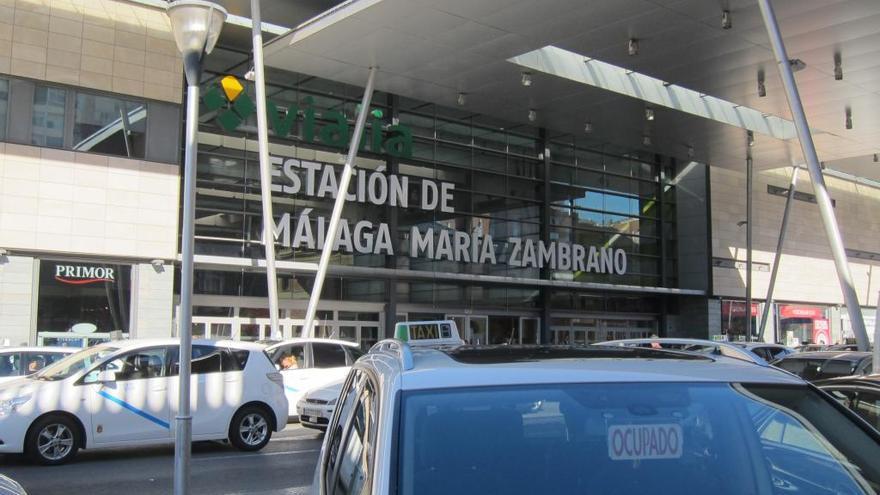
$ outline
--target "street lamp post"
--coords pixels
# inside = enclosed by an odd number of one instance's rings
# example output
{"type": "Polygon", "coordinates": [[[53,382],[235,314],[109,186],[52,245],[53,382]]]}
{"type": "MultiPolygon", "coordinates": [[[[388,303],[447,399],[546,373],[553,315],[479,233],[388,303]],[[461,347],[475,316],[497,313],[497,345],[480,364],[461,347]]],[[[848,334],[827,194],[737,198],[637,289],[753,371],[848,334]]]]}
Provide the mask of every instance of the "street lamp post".
{"type": "Polygon", "coordinates": [[[178,314],[178,335],[180,340],[179,363],[179,391],[178,410],[175,422],[174,495],[185,495],[189,493],[190,463],[192,434],[191,430],[192,422],[190,403],[192,331],[192,312],[194,215],[199,94],[199,85],[204,55],[212,51],[227,16],[226,10],[214,3],[202,0],[179,0],[168,4],[167,10],[176,44],[182,55],[187,86],[185,148],[181,260],[180,308],[178,314]]]}

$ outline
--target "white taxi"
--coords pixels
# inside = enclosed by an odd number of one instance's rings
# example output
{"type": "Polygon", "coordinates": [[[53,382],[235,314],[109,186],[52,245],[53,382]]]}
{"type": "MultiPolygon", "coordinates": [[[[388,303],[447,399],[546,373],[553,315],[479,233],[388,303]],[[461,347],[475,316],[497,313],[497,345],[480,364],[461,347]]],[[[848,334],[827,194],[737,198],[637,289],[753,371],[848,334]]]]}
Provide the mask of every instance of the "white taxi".
{"type": "MultiPolygon", "coordinates": [[[[65,463],[81,448],[117,447],[167,443],[173,442],[179,389],[179,348],[177,339],[120,341],[94,346],[59,361],[34,374],[0,385],[0,453],[25,453],[35,462],[49,465],[65,463]]],[[[248,451],[259,450],[267,444],[273,431],[279,431],[286,426],[288,403],[283,392],[282,379],[260,346],[238,342],[194,341],[192,355],[192,434],[195,441],[228,439],[236,448],[248,451]]]]}
{"type": "Polygon", "coordinates": [[[363,354],[358,344],[348,341],[317,338],[294,338],[266,347],[266,352],[283,377],[285,393],[289,404],[289,420],[295,420],[298,414],[296,406],[305,393],[312,389],[322,387],[332,382],[343,379],[349,371],[351,364],[363,354]]]}
{"type": "Polygon", "coordinates": [[[0,348],[0,384],[37,372],[44,367],[80,350],[82,348],[64,347],[47,347],[8,347],[0,348]]]}
{"type": "Polygon", "coordinates": [[[401,495],[581,493],[640,495],[648,493],[799,494],[876,494],[880,488],[880,433],[831,397],[792,374],[767,365],[763,360],[738,359],[718,354],[623,346],[587,347],[511,346],[425,348],[397,340],[384,340],[355,363],[342,388],[337,408],[326,432],[311,493],[334,495],[350,493],[393,494],[401,495]]]}

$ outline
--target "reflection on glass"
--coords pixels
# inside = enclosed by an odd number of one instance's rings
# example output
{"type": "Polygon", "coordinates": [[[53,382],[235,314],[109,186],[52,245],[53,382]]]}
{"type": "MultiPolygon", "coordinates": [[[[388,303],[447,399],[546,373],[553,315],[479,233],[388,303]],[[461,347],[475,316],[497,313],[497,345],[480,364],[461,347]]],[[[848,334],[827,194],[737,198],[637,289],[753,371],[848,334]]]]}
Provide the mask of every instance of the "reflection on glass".
{"type": "Polygon", "coordinates": [[[90,151],[124,156],[132,158],[140,158],[144,157],[147,113],[146,104],[104,96],[79,93],[76,97],[75,121],[73,131],[74,149],[78,151],[90,151]]]}
{"type": "Polygon", "coordinates": [[[32,121],[33,125],[31,143],[40,146],[61,148],[64,144],[64,120],[66,93],[63,89],[41,86],[35,87],[32,121]]]}
{"type": "Polygon", "coordinates": [[[0,79],[0,139],[6,139],[6,127],[8,108],[9,86],[9,81],[4,79],[0,79]]]}

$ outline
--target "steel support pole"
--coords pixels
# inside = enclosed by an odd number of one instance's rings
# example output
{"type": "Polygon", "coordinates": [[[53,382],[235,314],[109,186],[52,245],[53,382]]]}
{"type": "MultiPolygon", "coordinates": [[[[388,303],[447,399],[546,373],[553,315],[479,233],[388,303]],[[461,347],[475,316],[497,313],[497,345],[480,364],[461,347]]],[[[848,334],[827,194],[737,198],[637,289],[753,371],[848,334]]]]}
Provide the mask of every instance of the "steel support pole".
{"type": "Polygon", "coordinates": [[[847,260],[838,224],[836,220],[805,114],[774,11],[769,0],[758,0],[761,12],[773,49],[801,146],[807,165],[823,224],[829,243],[843,294],[859,349],[865,352],[870,347],[860,306],[847,260]]]}
{"type": "Polygon", "coordinates": [[[752,319],[752,257],[753,247],[752,242],[753,210],[752,205],[753,189],[753,161],[750,148],[751,142],[751,137],[747,143],[748,157],[746,161],[747,168],[746,173],[746,276],[746,325],[747,341],[754,341],[752,319]]]}
{"type": "Polygon", "coordinates": [[[197,82],[191,82],[187,88],[185,144],[183,205],[181,237],[181,267],[180,304],[178,313],[179,363],[178,411],[175,421],[175,443],[173,493],[177,495],[185,495],[190,493],[190,467],[192,435],[191,431],[192,421],[190,401],[192,330],[192,304],[194,261],[194,218],[199,95],[200,90],[197,82]]]}
{"type": "Polygon", "coordinates": [[[873,361],[872,365],[874,374],[880,374],[880,290],[878,290],[878,299],[875,312],[873,350],[873,361]]]}
{"type": "Polygon", "coordinates": [[[336,238],[338,234],[341,215],[345,204],[351,177],[354,170],[354,163],[361,139],[372,98],[376,67],[371,67],[361,103],[344,168],[340,177],[333,211],[326,231],[325,238],[308,305],[302,332],[304,336],[314,336],[314,321],[323,286],[336,238]]]}
{"type": "MultiPolygon", "coordinates": [[[[792,175],[789,188],[786,199],[775,255],[764,308],[761,320],[759,334],[763,334],[765,330],[767,321],[769,317],[769,310],[773,303],[773,294],[777,277],[788,224],[792,201],[796,187],[799,168],[795,165],[792,169],[792,175]]],[[[776,334],[777,329],[774,333],[777,342],[780,336],[776,334]]]]}
{"type": "Polygon", "coordinates": [[[257,106],[258,147],[259,153],[261,197],[263,222],[263,242],[265,251],[266,265],[267,290],[269,302],[270,323],[272,339],[280,340],[282,336],[279,330],[278,316],[279,318],[277,276],[275,262],[275,241],[273,232],[274,220],[271,193],[271,165],[268,146],[268,133],[264,62],[263,55],[263,42],[261,28],[260,0],[251,0],[251,9],[254,69],[257,106]]]}

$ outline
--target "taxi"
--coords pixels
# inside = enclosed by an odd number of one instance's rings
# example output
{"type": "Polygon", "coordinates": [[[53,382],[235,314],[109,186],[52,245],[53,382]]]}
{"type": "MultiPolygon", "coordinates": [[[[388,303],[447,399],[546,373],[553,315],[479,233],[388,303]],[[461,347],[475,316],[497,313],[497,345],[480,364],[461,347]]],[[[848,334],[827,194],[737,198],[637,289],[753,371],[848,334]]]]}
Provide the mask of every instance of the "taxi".
{"type": "Polygon", "coordinates": [[[341,390],[335,412],[324,439],[311,493],[319,494],[366,493],[402,495],[580,493],[624,494],[681,493],[709,490],[723,494],[839,493],[867,494],[880,492],[880,434],[834,399],[798,377],[769,365],[761,358],[634,346],[464,346],[450,340],[446,346],[419,346],[396,338],[379,342],[353,366],[341,390]]]}
{"type": "Polygon", "coordinates": [[[304,394],[295,407],[300,423],[304,427],[325,431],[334,413],[340,391],[344,380],[340,379],[330,383],[324,386],[313,389],[304,394]]]}
{"type": "MultiPolygon", "coordinates": [[[[47,465],[62,464],[72,459],[79,449],[149,445],[173,442],[179,389],[179,341],[174,339],[117,341],[88,348],[52,364],[33,374],[0,385],[0,453],[24,453],[35,462],[47,465]]],[[[265,354],[261,346],[241,342],[197,340],[193,342],[191,387],[192,399],[192,437],[194,441],[211,440],[227,440],[239,450],[258,451],[267,444],[273,431],[279,431],[286,426],[288,405],[282,386],[282,379],[265,354]]]]}

